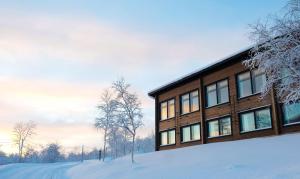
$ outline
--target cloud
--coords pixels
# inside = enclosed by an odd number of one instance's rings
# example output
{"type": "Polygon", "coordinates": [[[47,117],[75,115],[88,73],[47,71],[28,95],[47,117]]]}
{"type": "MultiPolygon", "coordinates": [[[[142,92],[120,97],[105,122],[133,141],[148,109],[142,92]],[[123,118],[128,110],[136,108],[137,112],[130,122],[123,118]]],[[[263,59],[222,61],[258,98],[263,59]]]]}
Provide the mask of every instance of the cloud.
{"type": "Polygon", "coordinates": [[[126,72],[140,71],[150,65],[154,65],[161,69],[168,67],[180,66],[190,60],[216,60],[216,58],[226,54],[234,48],[239,49],[239,45],[245,43],[245,38],[240,38],[243,31],[239,29],[235,31],[223,29],[193,34],[175,35],[144,32],[137,32],[126,27],[87,17],[83,18],[66,16],[62,17],[53,15],[40,15],[28,14],[29,15],[14,13],[16,14],[4,15],[0,15],[0,54],[2,62],[18,65],[28,65],[38,63],[45,63],[44,60],[54,60],[65,61],[72,64],[73,63],[97,65],[101,68],[107,67],[126,72]]]}

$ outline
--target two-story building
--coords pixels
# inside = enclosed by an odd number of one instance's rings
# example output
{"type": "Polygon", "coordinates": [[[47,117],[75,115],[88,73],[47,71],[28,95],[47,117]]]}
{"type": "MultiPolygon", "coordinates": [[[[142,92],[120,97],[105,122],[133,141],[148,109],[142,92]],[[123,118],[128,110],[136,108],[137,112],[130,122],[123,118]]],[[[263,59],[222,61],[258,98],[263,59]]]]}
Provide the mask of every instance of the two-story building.
{"type": "Polygon", "coordinates": [[[248,56],[250,48],[231,56],[221,60],[214,64],[183,77],[150,92],[149,95],[155,99],[155,122],[156,144],[156,150],[162,150],[201,144],[266,136],[283,134],[290,132],[300,131],[300,102],[289,105],[280,104],[276,98],[274,90],[266,98],[260,99],[260,93],[266,79],[264,72],[257,70],[252,70],[246,69],[242,63],[248,56]]]}

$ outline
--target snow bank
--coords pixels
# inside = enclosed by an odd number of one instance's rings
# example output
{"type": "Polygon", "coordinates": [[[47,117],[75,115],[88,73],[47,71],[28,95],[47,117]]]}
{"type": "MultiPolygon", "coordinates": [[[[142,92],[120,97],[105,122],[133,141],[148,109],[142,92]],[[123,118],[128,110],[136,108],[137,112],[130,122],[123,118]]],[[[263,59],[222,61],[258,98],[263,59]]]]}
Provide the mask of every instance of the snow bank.
{"type": "MultiPolygon", "coordinates": [[[[98,161],[87,161],[83,163],[70,163],[63,169],[59,166],[64,164],[55,164],[56,168],[60,171],[61,178],[87,179],[100,178],[115,179],[120,178],[125,179],[150,178],[148,179],[159,178],[214,178],[283,178],[300,178],[300,158],[299,154],[300,146],[300,133],[280,136],[270,137],[220,143],[216,143],[185,148],[180,149],[142,154],[136,156],[136,163],[131,165],[129,156],[119,159],[102,163],[98,161]]],[[[20,170],[17,165],[11,165],[8,167],[0,168],[0,178],[8,178],[5,174],[11,170],[15,171],[9,176],[16,179],[22,175],[18,174],[28,170],[32,170],[30,165],[20,170]]],[[[56,170],[50,168],[49,171],[42,169],[45,173],[54,172],[56,170]]],[[[30,176],[30,172],[25,176],[30,176]]],[[[33,170],[32,176],[35,172],[33,170]]]]}
{"type": "Polygon", "coordinates": [[[156,178],[245,178],[300,178],[300,158],[299,154],[300,146],[300,134],[287,135],[228,142],[208,144],[174,150],[165,151],[139,155],[136,158],[137,163],[131,166],[129,157],[127,157],[106,163],[90,162],[86,164],[78,165],[68,170],[67,174],[73,178],[123,178],[121,179],[130,178],[147,178],[151,179],[156,178]]]}

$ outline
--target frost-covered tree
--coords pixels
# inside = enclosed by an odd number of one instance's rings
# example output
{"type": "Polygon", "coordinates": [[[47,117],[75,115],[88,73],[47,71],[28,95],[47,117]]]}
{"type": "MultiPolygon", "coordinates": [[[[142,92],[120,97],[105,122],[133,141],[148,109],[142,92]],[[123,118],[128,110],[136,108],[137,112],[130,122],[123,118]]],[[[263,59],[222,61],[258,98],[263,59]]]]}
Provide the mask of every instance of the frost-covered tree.
{"type": "Polygon", "coordinates": [[[52,144],[49,144],[43,149],[41,153],[41,157],[43,161],[43,162],[47,162],[52,163],[57,162],[62,159],[63,159],[63,156],[60,151],[61,148],[60,145],[59,145],[55,143],[50,143],[52,144]]]}
{"type": "Polygon", "coordinates": [[[136,143],[136,149],[135,149],[137,153],[142,153],[153,152],[155,149],[155,135],[153,132],[152,134],[144,138],[137,138],[136,143]]]}
{"type": "Polygon", "coordinates": [[[4,152],[0,151],[0,165],[6,164],[7,162],[7,158],[8,158],[4,152]]]}
{"type": "Polygon", "coordinates": [[[31,148],[28,148],[24,155],[24,162],[40,162],[40,155],[38,151],[36,151],[33,147],[29,147],[31,148]]]}
{"type": "Polygon", "coordinates": [[[100,129],[104,131],[104,135],[103,142],[104,140],[103,147],[103,158],[102,156],[103,162],[106,156],[106,147],[108,134],[115,124],[115,120],[117,108],[117,101],[114,99],[113,92],[108,89],[105,89],[102,95],[100,103],[97,107],[99,111],[99,117],[96,118],[94,126],[98,129],[100,129]]]}
{"type": "Polygon", "coordinates": [[[128,131],[120,127],[116,126],[110,131],[108,140],[109,146],[110,154],[112,158],[116,158],[124,156],[131,152],[131,142],[129,138],[128,131]]]}
{"type": "Polygon", "coordinates": [[[35,131],[36,125],[33,121],[30,121],[26,123],[22,122],[16,123],[13,130],[13,134],[14,138],[13,140],[16,145],[17,145],[18,149],[19,162],[22,162],[23,154],[24,156],[24,151],[27,140],[35,134],[34,129],[35,131]]]}
{"type": "Polygon", "coordinates": [[[134,157],[135,141],[137,129],[143,125],[142,119],[143,115],[142,116],[141,104],[138,98],[137,94],[130,92],[129,89],[130,86],[123,78],[113,83],[113,87],[117,93],[118,105],[118,124],[129,133],[132,139],[131,152],[131,158],[132,164],[134,161],[134,157]]]}
{"type": "Polygon", "coordinates": [[[244,61],[244,64],[251,69],[257,68],[265,72],[267,79],[266,84],[263,90],[262,97],[266,96],[274,87],[278,98],[282,103],[293,103],[300,99],[300,0],[290,0],[287,4],[284,15],[272,17],[271,21],[267,21],[270,23],[262,23],[260,22],[254,25],[251,25],[252,31],[250,38],[254,41],[255,45],[250,52],[250,59],[244,61]]]}

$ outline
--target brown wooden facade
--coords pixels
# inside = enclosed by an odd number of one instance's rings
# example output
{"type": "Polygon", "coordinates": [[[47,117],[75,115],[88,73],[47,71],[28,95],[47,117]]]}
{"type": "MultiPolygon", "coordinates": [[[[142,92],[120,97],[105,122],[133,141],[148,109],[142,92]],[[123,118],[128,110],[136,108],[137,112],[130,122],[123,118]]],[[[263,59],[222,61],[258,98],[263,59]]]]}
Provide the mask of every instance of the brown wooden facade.
{"type": "Polygon", "coordinates": [[[155,99],[155,120],[156,142],[156,150],[162,150],[188,146],[202,144],[225,141],[237,140],[251,138],[274,135],[277,135],[290,132],[300,131],[300,126],[299,124],[283,126],[281,105],[277,102],[275,94],[273,91],[265,98],[261,99],[259,93],[242,98],[239,98],[237,92],[237,75],[248,70],[244,66],[242,62],[248,55],[249,49],[225,59],[207,68],[200,70],[177,81],[171,83],[149,93],[149,95],[155,99]],[[271,127],[267,129],[258,130],[242,133],[240,129],[240,113],[246,112],[261,108],[269,108],[271,112],[271,127]],[[206,107],[205,87],[210,84],[217,82],[224,79],[227,79],[229,92],[229,102],[210,107],[206,107]],[[207,132],[207,121],[214,120],[225,116],[231,116],[231,135],[209,138],[207,132]],[[188,92],[198,90],[199,94],[199,110],[183,115],[180,112],[180,96],[188,92]],[[183,143],[181,140],[181,127],[197,123],[200,124],[201,139],[183,143]],[[165,120],[160,120],[160,103],[169,99],[175,99],[175,117],[165,120]],[[160,132],[170,129],[175,129],[175,136],[176,143],[173,145],[160,146],[160,132]]]}

